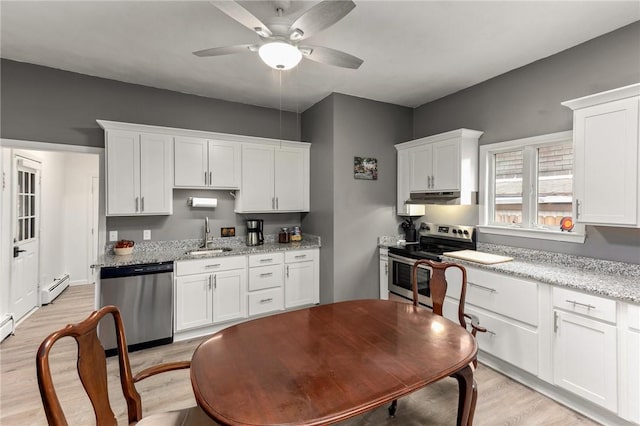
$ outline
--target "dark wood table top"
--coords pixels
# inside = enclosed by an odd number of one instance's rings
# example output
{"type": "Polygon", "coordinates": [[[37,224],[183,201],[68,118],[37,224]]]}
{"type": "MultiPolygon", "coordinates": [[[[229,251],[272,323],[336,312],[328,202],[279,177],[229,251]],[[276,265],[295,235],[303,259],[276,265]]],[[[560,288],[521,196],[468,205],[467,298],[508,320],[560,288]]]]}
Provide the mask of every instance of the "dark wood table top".
{"type": "Polygon", "coordinates": [[[214,335],[195,350],[191,366],[191,379],[197,402],[216,421],[229,425],[312,425],[334,423],[383,405],[463,369],[473,360],[477,352],[476,340],[459,325],[422,308],[405,303],[381,300],[359,300],[328,304],[256,319],[227,328],[214,335]]]}

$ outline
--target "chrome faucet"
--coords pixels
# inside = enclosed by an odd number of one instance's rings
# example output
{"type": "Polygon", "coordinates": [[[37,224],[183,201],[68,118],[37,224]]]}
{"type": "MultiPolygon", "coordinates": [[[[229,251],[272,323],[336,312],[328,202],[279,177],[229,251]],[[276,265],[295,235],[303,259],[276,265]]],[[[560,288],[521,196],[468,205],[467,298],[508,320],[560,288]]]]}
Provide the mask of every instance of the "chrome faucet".
{"type": "Polygon", "coordinates": [[[204,238],[204,242],[203,247],[206,248],[210,240],[210,232],[209,221],[208,217],[205,217],[205,223],[204,238]]]}

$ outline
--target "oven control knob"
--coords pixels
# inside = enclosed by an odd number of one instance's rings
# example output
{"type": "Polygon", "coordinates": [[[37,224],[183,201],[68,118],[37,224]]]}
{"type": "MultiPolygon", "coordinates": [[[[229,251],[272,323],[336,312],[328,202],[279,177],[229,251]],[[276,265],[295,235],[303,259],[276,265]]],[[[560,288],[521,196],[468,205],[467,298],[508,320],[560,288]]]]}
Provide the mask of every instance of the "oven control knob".
{"type": "Polygon", "coordinates": [[[469,234],[470,233],[466,230],[464,230],[463,233],[465,236],[468,236],[469,234]]]}
{"type": "Polygon", "coordinates": [[[454,228],[452,232],[455,234],[456,234],[460,231],[456,229],[455,229],[454,228]]]}

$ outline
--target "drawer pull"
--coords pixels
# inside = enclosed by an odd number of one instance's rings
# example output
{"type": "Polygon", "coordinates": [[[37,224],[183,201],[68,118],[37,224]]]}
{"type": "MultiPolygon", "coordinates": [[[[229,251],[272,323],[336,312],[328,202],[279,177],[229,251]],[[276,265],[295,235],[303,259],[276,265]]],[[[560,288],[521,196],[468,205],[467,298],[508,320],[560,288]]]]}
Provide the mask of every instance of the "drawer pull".
{"type": "Polygon", "coordinates": [[[497,291],[497,290],[471,282],[468,282],[469,285],[483,290],[488,291],[492,293],[496,293],[497,291]]]}
{"type": "Polygon", "coordinates": [[[220,263],[216,264],[205,265],[205,268],[216,268],[222,266],[219,264],[220,263]]]}
{"type": "Polygon", "coordinates": [[[268,303],[273,301],[273,298],[267,298],[266,299],[262,299],[261,298],[260,303],[268,303]]]}
{"type": "Polygon", "coordinates": [[[267,273],[262,273],[261,272],[260,277],[268,277],[273,275],[273,273],[271,272],[267,273]]]}
{"type": "Polygon", "coordinates": [[[307,255],[305,254],[303,255],[296,255],[295,258],[298,259],[306,258],[307,255]]]}
{"type": "Polygon", "coordinates": [[[576,305],[582,306],[587,308],[588,310],[591,309],[596,309],[596,306],[589,304],[581,303],[574,300],[568,300],[567,298],[566,302],[569,303],[573,304],[574,309],[576,305]]]}
{"type": "Polygon", "coordinates": [[[496,336],[497,335],[496,333],[492,331],[487,329],[487,331],[485,331],[493,336],[496,336]]]}
{"type": "Polygon", "coordinates": [[[265,259],[261,259],[260,262],[271,262],[274,260],[271,258],[267,258],[265,259]]]}

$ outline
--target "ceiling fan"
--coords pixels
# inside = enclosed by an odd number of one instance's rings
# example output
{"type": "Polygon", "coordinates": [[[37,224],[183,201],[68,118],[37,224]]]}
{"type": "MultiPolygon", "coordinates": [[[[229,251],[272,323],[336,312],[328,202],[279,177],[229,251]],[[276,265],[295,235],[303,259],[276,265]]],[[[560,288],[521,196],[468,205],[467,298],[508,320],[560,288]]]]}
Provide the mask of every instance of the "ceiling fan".
{"type": "Polygon", "coordinates": [[[211,48],[192,52],[198,57],[208,57],[247,52],[257,52],[265,63],[273,68],[280,70],[286,70],[295,67],[303,57],[318,62],[344,68],[358,69],[364,60],[347,53],[326,47],[300,44],[305,39],[333,25],[345,16],[356,6],[352,0],[325,0],[313,6],[292,23],[283,16],[284,10],[290,5],[290,1],[274,1],[276,16],[269,19],[264,23],[236,1],[224,0],[209,2],[241,24],[255,32],[261,38],[260,43],[211,48]]]}

